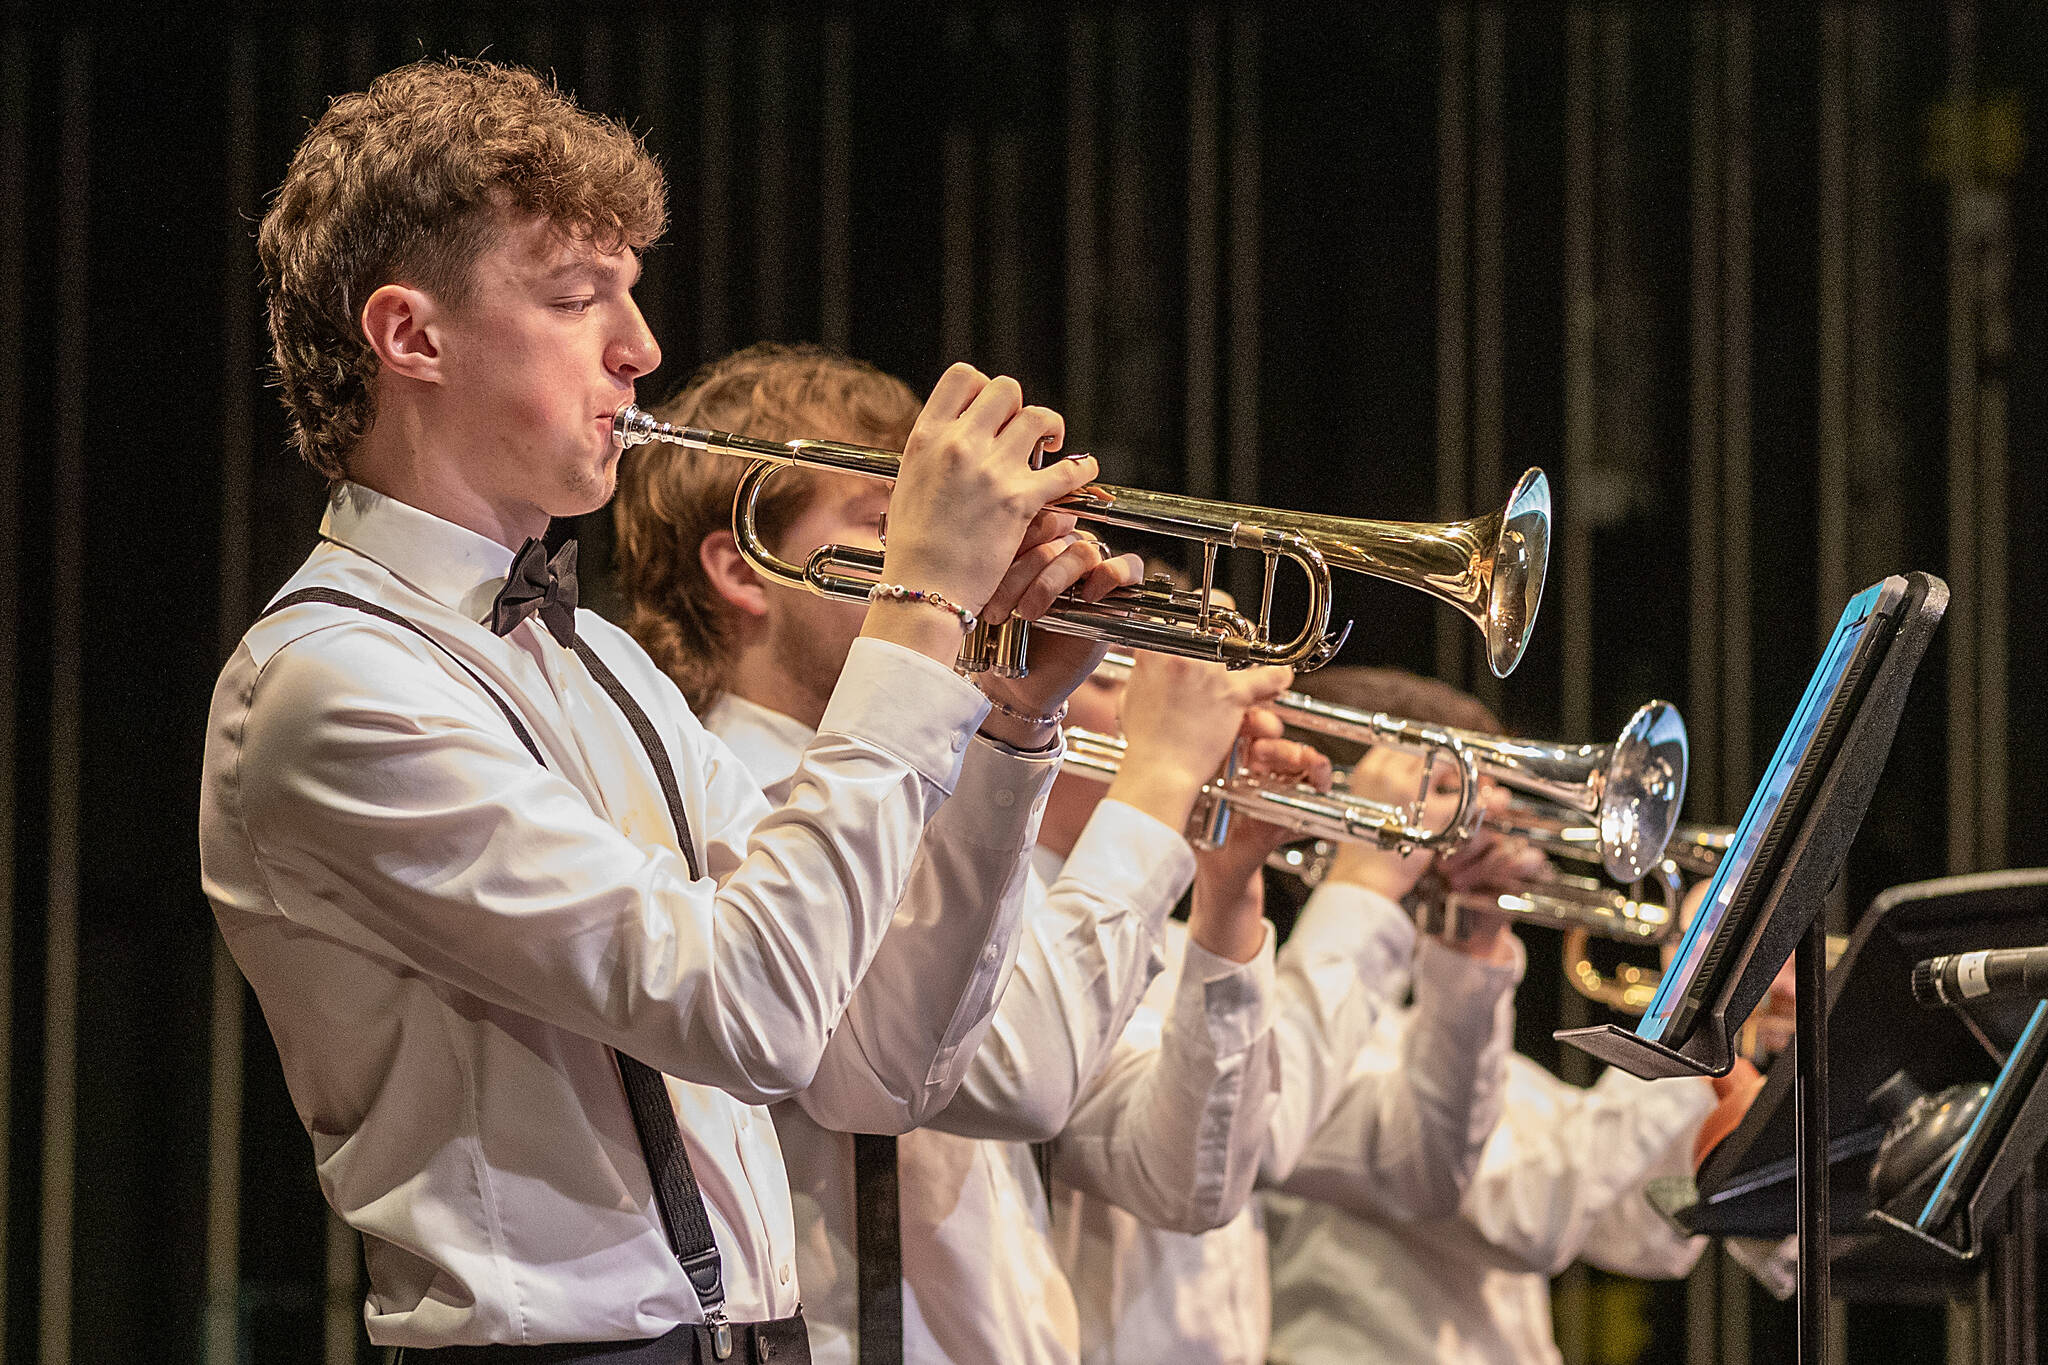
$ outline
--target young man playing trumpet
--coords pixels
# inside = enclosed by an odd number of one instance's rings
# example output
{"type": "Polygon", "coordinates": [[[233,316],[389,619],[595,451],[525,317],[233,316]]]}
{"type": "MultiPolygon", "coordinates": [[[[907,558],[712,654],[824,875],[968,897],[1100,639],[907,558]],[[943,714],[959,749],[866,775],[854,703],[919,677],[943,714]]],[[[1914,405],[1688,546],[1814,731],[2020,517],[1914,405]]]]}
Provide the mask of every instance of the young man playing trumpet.
{"type": "MultiPolygon", "coordinates": [[[[1523,970],[1519,944],[1500,918],[1476,918],[1452,942],[1419,935],[1401,901],[1428,869],[1437,867],[1449,883],[1477,892],[1518,883],[1542,865],[1527,845],[1482,831],[1452,855],[1386,853],[1346,844],[1303,910],[1279,957],[1279,1000],[1273,1028],[1281,1060],[1279,1096],[1259,1144],[1260,1179],[1393,1224],[1440,1217],[1456,1209],[1499,1112],[1513,1025],[1512,991],[1523,970]],[[1411,980],[1415,996],[1403,1045],[1367,1067],[1357,1064],[1382,1017],[1395,1011],[1411,980]]],[[[1256,1202],[1222,1228],[1199,1234],[1150,1222],[1075,1171],[1073,1185],[1056,1191],[1057,1236],[1082,1319],[1083,1360],[1090,1363],[1172,1361],[1179,1365],[1263,1365],[1271,1324],[1266,1237],[1256,1202]]],[[[1350,791],[1394,806],[1413,799],[1421,777],[1419,760],[1390,751],[1350,773],[1350,791]]],[[[1072,714],[1084,729],[1114,726],[1117,703],[1099,676],[1073,694],[1072,714]]],[[[1064,801],[1076,778],[1064,772],[1055,785],[1041,837],[1041,853],[1074,808],[1064,801]]],[[[1129,1032],[1156,1027],[1157,982],[1129,1032]]],[[[1440,825],[1448,791],[1432,796],[1429,821],[1440,825]]]]}
{"type": "MultiPolygon", "coordinates": [[[[1228,1220],[1247,1200],[1276,1079],[1270,1028],[1273,952],[1255,880],[1267,846],[1240,839],[1198,859],[1182,835],[1198,793],[1240,733],[1253,736],[1252,761],[1270,770],[1326,771],[1314,753],[1276,739],[1279,723],[1256,706],[1288,683],[1286,669],[1244,670],[1148,656],[1133,683],[1129,753],[1106,797],[1097,788],[1081,821],[1049,809],[1065,868],[1033,881],[1015,965],[992,1026],[952,1103],[878,1158],[865,1157],[849,1126],[800,1097],[774,1111],[797,1194],[799,1254],[819,1360],[1073,1361],[1079,1333],[1071,1294],[1051,1247],[1047,1196],[1034,1144],[1054,1140],[1049,1160],[1164,1225],[1194,1231],[1228,1220]],[[1195,891],[1174,993],[1145,1042],[1121,1041],[1132,1009],[1161,960],[1162,923],[1191,880],[1195,891]],[[863,1175],[898,1182],[897,1208],[867,1203],[863,1175]],[[900,1281],[873,1282],[890,1241],[900,1244],[900,1281]]],[[[771,792],[788,778],[843,667],[858,619],[845,606],[762,580],[741,555],[730,530],[735,473],[691,452],[651,445],[628,455],[617,510],[620,574],[635,631],[771,792]]],[[[779,440],[808,435],[892,448],[903,440],[917,405],[907,388],[867,366],[815,347],[757,346],[713,364],[660,412],[666,420],[779,440]]],[[[761,525],[777,555],[799,561],[824,542],[872,545],[900,535],[889,488],[844,475],[779,475],[763,502],[761,525]]],[[[1101,553],[1080,541],[1057,554],[1101,553]]]]}
{"type": "Polygon", "coordinates": [[[968,613],[1027,612],[1069,587],[1097,594],[1129,579],[1128,566],[1061,548],[1071,523],[1040,509],[1094,476],[1092,461],[1034,463],[1061,438],[1059,418],[964,365],[947,371],[907,437],[879,598],[858,615],[844,671],[777,806],[691,714],[667,678],[626,635],[576,607],[573,553],[541,546],[549,520],[602,507],[617,471],[611,419],[660,358],[630,291],[665,215],[662,173],[625,128],[586,114],[535,74],[480,62],[417,62],[333,102],[300,145],[259,233],[278,374],[301,453],[335,482],[319,545],[223,668],[209,719],[200,823],[203,880],[227,942],[263,1005],[329,1201],[365,1241],[370,1339],[447,1361],[806,1359],[787,1180],[764,1105],[802,1089],[818,1113],[905,1129],[948,1100],[987,1021],[1017,926],[1016,889],[1061,742],[1048,716],[1093,664],[1093,651],[1051,639],[1030,679],[979,690],[950,671],[968,613]],[[884,966],[883,944],[907,925],[916,960],[884,966]]]}
{"type": "MultiPolygon", "coordinates": [[[[1264,1197],[1272,1248],[1274,1331],[1268,1358],[1286,1365],[1354,1365],[1359,1362],[1525,1365],[1560,1361],[1552,1326],[1548,1279],[1581,1257],[1611,1272],[1645,1278],[1682,1277],[1700,1254],[1705,1239],[1678,1237],[1643,1199],[1643,1184],[1657,1175],[1691,1172],[1703,1124],[1713,1124],[1723,1095],[1737,1118],[1755,1087],[1684,1079],[1645,1082],[1610,1068],[1590,1090],[1568,1085],[1527,1059],[1511,1055],[1500,1123],[1487,1141],[1473,1181],[1455,1206],[1423,1220],[1387,1218],[1370,1208],[1313,1188],[1264,1197]]],[[[1477,701],[1442,683],[1386,669],[1336,668],[1310,676],[1306,689],[1329,702],[1487,733],[1501,733],[1500,723],[1477,701]]],[[[1418,1013],[1411,1007],[1385,1015],[1356,1061],[1357,1075],[1374,1075],[1410,1047],[1418,1013]]],[[[1340,861],[1332,873],[1403,895],[1416,885],[1410,868],[1394,855],[1359,849],[1340,861]]],[[[1485,890],[1520,890],[1536,869],[1502,866],[1485,890]]],[[[1375,748],[1364,762],[1406,766],[1411,760],[1375,748]]]]}

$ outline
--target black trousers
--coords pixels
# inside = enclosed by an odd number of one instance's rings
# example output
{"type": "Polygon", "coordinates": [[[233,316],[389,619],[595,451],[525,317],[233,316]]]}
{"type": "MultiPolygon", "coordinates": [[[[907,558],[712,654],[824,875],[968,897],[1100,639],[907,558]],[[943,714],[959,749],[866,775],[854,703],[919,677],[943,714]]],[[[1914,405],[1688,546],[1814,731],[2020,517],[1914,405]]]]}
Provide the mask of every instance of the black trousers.
{"type": "MultiPolygon", "coordinates": [[[[458,1346],[435,1348],[399,1348],[392,1365],[717,1365],[708,1328],[685,1324],[658,1339],[526,1346],[506,1345],[458,1346]]],[[[801,1314],[765,1323],[731,1324],[732,1351],[728,1365],[811,1365],[808,1338],[801,1314]]]]}

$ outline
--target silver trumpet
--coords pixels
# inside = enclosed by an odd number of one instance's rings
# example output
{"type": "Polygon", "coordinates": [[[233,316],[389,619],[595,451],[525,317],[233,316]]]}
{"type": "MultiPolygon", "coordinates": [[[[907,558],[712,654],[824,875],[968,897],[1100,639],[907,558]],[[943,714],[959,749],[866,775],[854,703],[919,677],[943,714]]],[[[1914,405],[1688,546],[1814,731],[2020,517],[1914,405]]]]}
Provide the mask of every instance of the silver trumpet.
{"type": "MultiPolygon", "coordinates": [[[[1543,471],[1530,469],[1520,479],[1501,511],[1457,523],[1401,523],[1282,511],[1092,484],[1052,503],[1053,509],[1085,519],[1191,540],[1204,547],[1199,588],[1183,589],[1162,578],[1112,592],[1099,603],[1063,598],[1035,625],[1112,643],[1243,666],[1268,663],[1310,669],[1334,657],[1350,627],[1330,628],[1333,567],[1404,584],[1455,606],[1483,630],[1492,671],[1505,677],[1520,660],[1537,613],[1547,567],[1551,501],[1543,471]],[[1264,592],[1255,619],[1210,601],[1220,548],[1252,549],[1264,558],[1264,592]],[[1302,626],[1290,639],[1276,639],[1271,622],[1277,566],[1284,559],[1299,567],[1308,582],[1307,608],[1302,626]]],[[[753,567],[785,583],[830,596],[863,600],[881,573],[882,557],[872,550],[828,544],[799,565],[778,557],[757,532],[756,503],[766,481],[785,468],[800,466],[886,479],[897,477],[901,456],[888,451],[829,441],[774,441],[664,423],[628,403],[613,418],[613,439],[623,449],[653,440],[754,462],[741,479],[734,508],[734,538],[753,567]]],[[[996,627],[976,626],[961,654],[963,669],[1014,675],[1026,669],[1030,624],[1014,618],[996,627]]]]}
{"type": "MultiPolygon", "coordinates": [[[[1732,830],[1678,825],[1670,837],[1663,858],[1640,877],[1623,884],[1612,878],[1561,871],[1515,892],[1492,896],[1453,892],[1445,896],[1445,912],[1451,919],[1477,909],[1612,940],[1659,945],[1675,942],[1680,932],[1679,907],[1691,879],[1711,874],[1732,838],[1732,830]]],[[[1588,863],[1597,862],[1597,832],[1589,826],[1562,824],[1541,806],[1517,800],[1495,824],[1503,832],[1522,837],[1553,858],[1588,863]]]]}
{"type": "MultiPolygon", "coordinates": [[[[1209,847],[1221,842],[1230,811],[1287,829],[1327,850],[1336,842],[1369,842],[1396,850],[1455,848],[1470,838],[1482,816],[1476,759],[1447,733],[1417,726],[1416,737],[1432,733],[1434,748],[1413,802],[1400,804],[1381,802],[1336,788],[1325,793],[1303,784],[1273,784],[1245,772],[1234,754],[1217,777],[1205,786],[1195,811],[1193,841],[1209,847]],[[1432,773],[1439,763],[1448,763],[1458,775],[1457,801],[1432,823],[1426,807],[1432,794],[1432,773]]],[[[1061,771],[1109,783],[1119,773],[1128,749],[1125,739],[1069,726],[1061,771]]]]}
{"type": "MultiPolygon", "coordinates": [[[[1537,799],[1514,806],[1503,832],[1529,834],[1551,850],[1582,857],[1589,849],[1617,883],[1632,883],[1642,878],[1662,860],[1683,800],[1689,750],[1684,720],[1674,705],[1654,700],[1638,709],[1613,743],[1578,745],[1530,742],[1449,727],[1424,726],[1414,721],[1338,705],[1295,692],[1285,692],[1268,704],[1289,727],[1367,745],[1387,745],[1427,754],[1451,742],[1476,760],[1479,773],[1503,786],[1537,799]]],[[[1126,677],[1133,662],[1128,656],[1109,655],[1103,670],[1126,677]]]]}
{"type": "MultiPolygon", "coordinates": [[[[1473,911],[1498,913],[1564,930],[1562,956],[1566,980],[1583,997],[1623,1013],[1640,1014],[1654,997],[1662,979],[1660,967],[1625,962],[1606,970],[1593,963],[1590,940],[1598,938],[1661,948],[1676,943],[1682,934],[1680,907],[1691,885],[1713,874],[1734,840],[1732,828],[1680,825],[1673,832],[1663,859],[1644,878],[1624,887],[1597,877],[1564,873],[1498,897],[1454,893],[1444,897],[1444,915],[1450,920],[1473,911]]],[[[1542,830],[1528,830],[1523,835],[1554,856],[1585,859],[1590,830],[1567,831],[1564,839],[1552,839],[1542,830]]]]}

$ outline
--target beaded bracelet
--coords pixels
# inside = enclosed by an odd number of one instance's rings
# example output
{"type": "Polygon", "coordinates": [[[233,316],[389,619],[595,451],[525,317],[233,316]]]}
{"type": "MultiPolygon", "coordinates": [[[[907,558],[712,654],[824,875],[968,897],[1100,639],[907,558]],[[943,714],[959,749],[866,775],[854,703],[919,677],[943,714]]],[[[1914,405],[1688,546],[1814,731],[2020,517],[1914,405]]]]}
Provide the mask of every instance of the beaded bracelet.
{"type": "Polygon", "coordinates": [[[1065,719],[1069,711],[1068,703],[1064,700],[1053,712],[1042,715],[1033,715],[1010,706],[998,699],[984,693],[985,698],[994,710],[1019,721],[1035,726],[1056,726],[1065,719]]]}
{"type": "Polygon", "coordinates": [[[870,601],[883,600],[917,603],[933,606],[955,616],[963,630],[972,630],[977,622],[974,614],[937,592],[909,587],[897,584],[876,583],[868,594],[870,601]]]}

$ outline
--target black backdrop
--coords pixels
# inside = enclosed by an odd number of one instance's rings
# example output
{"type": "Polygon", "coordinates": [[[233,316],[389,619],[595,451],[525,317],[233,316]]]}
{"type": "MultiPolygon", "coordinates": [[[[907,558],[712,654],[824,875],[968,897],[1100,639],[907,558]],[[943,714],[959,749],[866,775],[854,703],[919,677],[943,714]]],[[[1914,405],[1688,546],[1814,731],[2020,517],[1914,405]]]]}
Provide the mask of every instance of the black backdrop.
{"type": "MultiPolygon", "coordinates": [[[[2035,675],[2043,572],[2027,532],[2041,521],[2043,306],[2040,11],[2016,1],[1970,7],[1517,8],[963,5],[875,7],[320,3],[179,9],[144,23],[87,5],[11,7],[0,35],[0,563],[13,629],[0,632],[1,931],[0,1232],[6,1355],[22,1361],[354,1359],[358,1294],[353,1246],[332,1234],[259,1017],[219,952],[198,883],[193,835],[202,714],[219,660],[312,541],[321,486],[284,451],[283,419],[265,385],[252,227],[297,138],[327,97],[420,54],[477,53],[551,69],[588,104],[631,120],[669,167],[674,230],[649,256],[641,298],[666,351],[657,397],[702,361],[758,337],[826,339],[925,386],[954,357],[1017,375],[1122,482],[1359,515],[1433,520],[1482,510],[1530,463],[1551,470],[1561,517],[1551,591],[1529,660],[1503,685],[1477,675],[1470,627],[1413,593],[1346,584],[1353,660],[1405,664],[1476,686],[1525,734],[1596,739],[1651,694],[1677,700],[1692,722],[1695,818],[1732,818],[1848,592],[1883,573],[1917,566],[1947,575],[1957,592],[1848,876],[1842,916],[1897,880],[2048,859],[2036,822],[2048,715],[2035,675]]],[[[1559,1289],[1569,1360],[1778,1357],[1788,1319],[1713,1257],[1687,1287],[1649,1290],[1577,1271],[1559,1289]]],[[[1854,1307],[1848,1344],[1942,1358],[1939,1311],[1854,1307]]],[[[1585,1012],[1558,992],[1552,938],[1532,932],[1524,1048],[1559,1063],[1548,1029],[1585,1012]]],[[[602,566],[605,525],[579,527],[602,566]]]]}

